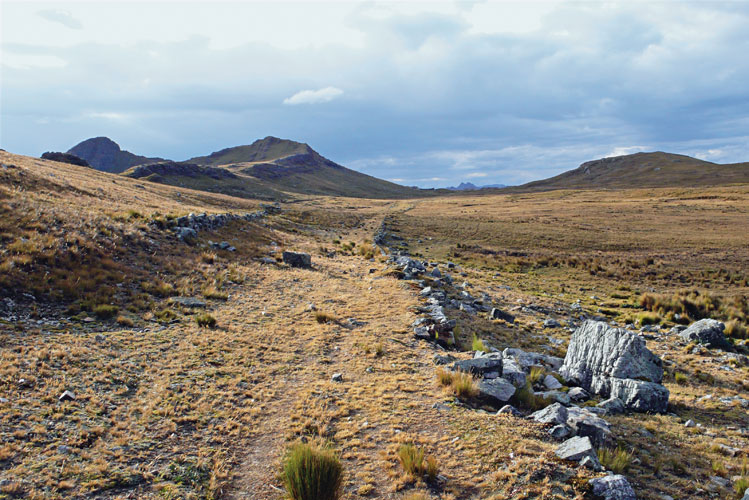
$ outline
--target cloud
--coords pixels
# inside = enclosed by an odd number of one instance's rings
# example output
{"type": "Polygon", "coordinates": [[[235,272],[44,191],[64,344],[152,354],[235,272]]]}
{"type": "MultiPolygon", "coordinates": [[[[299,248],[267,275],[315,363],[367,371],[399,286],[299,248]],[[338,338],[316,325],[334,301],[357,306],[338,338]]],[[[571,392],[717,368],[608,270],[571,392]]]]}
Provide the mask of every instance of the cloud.
{"type": "Polygon", "coordinates": [[[340,89],[335,87],[330,86],[316,90],[305,90],[298,92],[290,97],[284,99],[283,104],[288,105],[311,104],[315,104],[329,102],[341,96],[344,92],[340,89]]]}
{"type": "Polygon", "coordinates": [[[83,28],[83,24],[79,20],[72,16],[71,12],[55,9],[45,9],[37,12],[37,15],[49,21],[61,24],[71,29],[80,30],[83,28]]]}

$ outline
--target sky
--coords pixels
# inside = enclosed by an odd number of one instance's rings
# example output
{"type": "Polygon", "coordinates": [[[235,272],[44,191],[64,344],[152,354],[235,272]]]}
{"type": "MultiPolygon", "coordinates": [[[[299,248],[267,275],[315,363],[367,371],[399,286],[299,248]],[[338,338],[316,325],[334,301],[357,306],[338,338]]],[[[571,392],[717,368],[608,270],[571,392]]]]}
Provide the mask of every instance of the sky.
{"type": "Polygon", "coordinates": [[[136,154],[182,160],[271,135],[306,142],[323,155],[345,166],[405,185],[444,187],[464,182],[514,185],[559,174],[591,159],[643,151],[669,151],[721,163],[749,160],[749,2],[637,2],[524,1],[520,2],[179,2],[3,2],[0,9],[0,148],[16,153],[37,156],[46,151],[65,151],[86,138],[105,135],[136,154]]]}

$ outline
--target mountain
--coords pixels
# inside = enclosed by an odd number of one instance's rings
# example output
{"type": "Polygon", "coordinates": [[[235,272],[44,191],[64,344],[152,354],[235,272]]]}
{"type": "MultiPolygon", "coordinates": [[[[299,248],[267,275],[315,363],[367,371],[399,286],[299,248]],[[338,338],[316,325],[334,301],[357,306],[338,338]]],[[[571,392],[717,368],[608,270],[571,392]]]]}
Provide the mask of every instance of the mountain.
{"type": "Polygon", "coordinates": [[[278,190],[302,194],[342,196],[369,198],[401,198],[424,195],[421,190],[392,183],[344,167],[322,156],[306,144],[270,136],[256,141],[251,144],[224,149],[205,156],[192,158],[185,163],[209,166],[221,166],[252,182],[278,190]]]}
{"type": "Polygon", "coordinates": [[[120,173],[135,165],[154,162],[165,161],[163,158],[152,158],[136,155],[132,153],[121,149],[117,143],[106,137],[97,137],[88,139],[71,148],[67,153],[74,155],[85,160],[95,169],[111,173],[120,173]]]}
{"type": "Polygon", "coordinates": [[[583,163],[577,168],[547,179],[531,182],[516,188],[509,188],[515,191],[538,191],[560,189],[613,189],[651,187],[690,187],[724,185],[738,183],[749,183],[749,163],[717,164],[683,155],[660,152],[651,152],[604,158],[583,163]]]}
{"type": "Polygon", "coordinates": [[[503,188],[508,186],[501,184],[494,184],[478,186],[470,182],[461,182],[458,186],[454,186],[445,188],[445,189],[453,191],[458,191],[475,190],[495,188],[503,188]]]}

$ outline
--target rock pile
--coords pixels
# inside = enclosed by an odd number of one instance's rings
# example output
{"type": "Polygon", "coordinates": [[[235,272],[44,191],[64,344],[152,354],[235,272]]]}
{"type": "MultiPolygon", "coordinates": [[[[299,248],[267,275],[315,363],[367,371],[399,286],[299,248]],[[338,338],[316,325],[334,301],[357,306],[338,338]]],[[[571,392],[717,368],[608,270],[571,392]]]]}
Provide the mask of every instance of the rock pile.
{"type": "Polygon", "coordinates": [[[166,224],[166,228],[171,228],[179,240],[191,243],[197,238],[197,232],[204,230],[211,230],[219,228],[234,220],[254,221],[263,218],[270,214],[280,211],[280,207],[273,206],[272,212],[267,209],[259,211],[243,214],[226,213],[220,214],[190,214],[165,222],[161,220],[155,220],[148,223],[153,226],[162,227],[166,224]]]}
{"type": "Polygon", "coordinates": [[[641,412],[665,412],[668,403],[669,391],[661,383],[663,375],[662,361],[646,348],[644,339],[624,329],[614,328],[603,322],[587,321],[573,333],[565,359],[560,372],[567,382],[581,387],[587,391],[605,397],[614,397],[620,399],[628,409],[641,412]]]}

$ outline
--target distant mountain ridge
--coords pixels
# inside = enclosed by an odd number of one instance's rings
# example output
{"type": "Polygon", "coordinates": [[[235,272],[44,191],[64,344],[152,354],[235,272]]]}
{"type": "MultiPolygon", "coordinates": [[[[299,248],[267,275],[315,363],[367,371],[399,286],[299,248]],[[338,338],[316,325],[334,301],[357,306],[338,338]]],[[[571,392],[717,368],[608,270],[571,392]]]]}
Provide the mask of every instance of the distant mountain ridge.
{"type": "Polygon", "coordinates": [[[519,186],[507,189],[515,191],[532,191],[562,189],[588,189],[595,188],[614,189],[656,187],[689,187],[723,185],[738,183],[749,183],[749,163],[718,164],[683,155],[661,152],[642,152],[628,155],[603,158],[583,163],[577,168],[547,179],[532,182],[519,186]]]}
{"type": "Polygon", "coordinates": [[[478,190],[484,189],[503,188],[508,187],[504,184],[494,184],[484,185],[478,186],[470,182],[462,182],[457,186],[453,186],[444,188],[453,191],[478,190]]]}
{"type": "Polygon", "coordinates": [[[89,165],[99,170],[111,173],[121,173],[133,166],[148,163],[166,161],[162,158],[151,158],[137,155],[121,149],[117,143],[106,137],[98,137],[85,140],[68,150],[67,153],[74,155],[87,161],[89,165]]]}
{"type": "Polygon", "coordinates": [[[251,144],[222,149],[206,156],[198,156],[182,162],[140,156],[120,149],[119,145],[106,137],[91,138],[70,149],[69,153],[81,157],[96,169],[143,179],[148,181],[248,198],[276,199],[285,197],[287,193],[369,198],[398,198],[432,195],[417,188],[406,187],[383,180],[349,169],[322,156],[305,143],[268,136],[251,144]]]}

